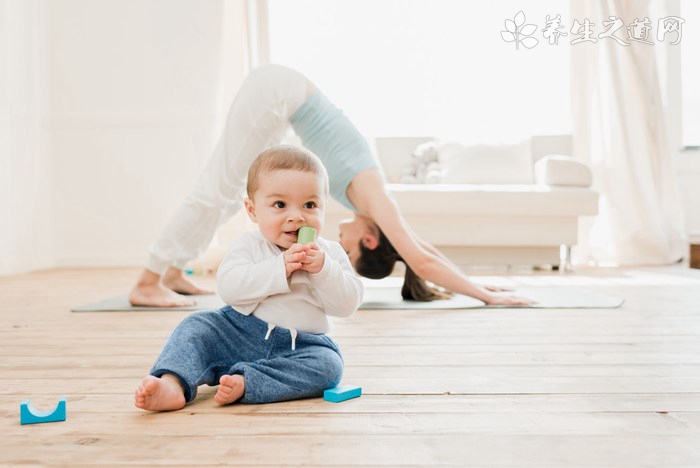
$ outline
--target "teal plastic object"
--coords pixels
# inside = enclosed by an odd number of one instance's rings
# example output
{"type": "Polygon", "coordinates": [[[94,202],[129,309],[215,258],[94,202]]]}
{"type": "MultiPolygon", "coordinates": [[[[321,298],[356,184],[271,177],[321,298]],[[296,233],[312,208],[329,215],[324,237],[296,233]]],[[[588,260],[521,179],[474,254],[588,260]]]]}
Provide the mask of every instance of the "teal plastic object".
{"type": "Polygon", "coordinates": [[[336,403],[348,400],[349,399],[360,397],[362,393],[362,388],[358,386],[350,385],[344,385],[330,389],[324,391],[324,400],[336,403]]]}
{"type": "Polygon", "coordinates": [[[298,240],[296,241],[300,244],[304,244],[316,241],[316,237],[317,233],[316,229],[308,226],[304,226],[299,229],[298,240]]]}
{"type": "Polygon", "coordinates": [[[20,421],[22,425],[29,424],[44,423],[66,421],[66,397],[64,396],[59,399],[58,404],[54,410],[46,412],[34,409],[29,400],[23,400],[20,406],[20,421]]]}

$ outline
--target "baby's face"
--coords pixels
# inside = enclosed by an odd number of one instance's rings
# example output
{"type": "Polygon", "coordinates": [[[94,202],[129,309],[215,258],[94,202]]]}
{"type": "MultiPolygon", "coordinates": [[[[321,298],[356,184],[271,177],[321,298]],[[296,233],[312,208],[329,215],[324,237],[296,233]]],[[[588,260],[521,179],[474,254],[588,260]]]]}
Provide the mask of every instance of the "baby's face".
{"type": "Polygon", "coordinates": [[[308,226],[315,228],[319,234],[322,230],[326,203],[326,190],[324,181],[322,177],[313,173],[294,170],[275,170],[261,174],[258,189],[251,200],[246,200],[246,209],[251,220],[257,223],[261,232],[266,239],[285,250],[297,241],[299,227],[308,226]]]}

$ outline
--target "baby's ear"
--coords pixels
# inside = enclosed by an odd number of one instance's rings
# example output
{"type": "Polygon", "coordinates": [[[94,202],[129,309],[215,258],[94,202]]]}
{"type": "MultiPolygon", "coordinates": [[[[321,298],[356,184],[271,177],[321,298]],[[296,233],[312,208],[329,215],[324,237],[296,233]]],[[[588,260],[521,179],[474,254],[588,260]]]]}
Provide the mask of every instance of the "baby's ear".
{"type": "Polygon", "coordinates": [[[244,199],[244,203],[247,215],[248,215],[249,219],[255,223],[257,223],[257,220],[255,212],[255,207],[254,202],[249,198],[244,199]]]}

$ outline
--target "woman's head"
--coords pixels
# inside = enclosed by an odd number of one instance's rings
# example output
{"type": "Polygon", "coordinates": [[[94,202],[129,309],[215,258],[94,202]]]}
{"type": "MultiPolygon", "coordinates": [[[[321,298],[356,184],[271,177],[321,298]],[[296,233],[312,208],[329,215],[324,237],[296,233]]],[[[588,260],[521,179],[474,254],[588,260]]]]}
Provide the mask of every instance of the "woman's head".
{"type": "Polygon", "coordinates": [[[369,218],[356,214],[353,218],[344,220],[339,225],[339,242],[347,254],[353,267],[354,267],[361,254],[359,247],[361,245],[372,250],[379,245],[379,230],[375,223],[369,218]]]}
{"type": "Polygon", "coordinates": [[[371,279],[379,279],[389,276],[392,272],[397,261],[405,263],[405,272],[404,283],[401,292],[403,299],[424,302],[451,297],[451,293],[441,290],[429,285],[412,270],[401,257],[390,242],[379,228],[375,226],[377,233],[377,241],[373,249],[361,241],[358,246],[359,253],[353,264],[358,274],[371,279]]]}

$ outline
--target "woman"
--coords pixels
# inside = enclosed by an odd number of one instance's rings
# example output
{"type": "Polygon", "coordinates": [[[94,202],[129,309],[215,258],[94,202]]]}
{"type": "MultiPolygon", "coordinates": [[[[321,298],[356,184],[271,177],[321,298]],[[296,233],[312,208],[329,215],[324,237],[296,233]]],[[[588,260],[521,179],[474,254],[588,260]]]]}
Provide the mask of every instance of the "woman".
{"type": "Polygon", "coordinates": [[[187,262],[197,257],[209,244],[217,227],[240,209],[247,171],[254,158],[264,149],[279,142],[291,125],[306,148],[314,152],[323,162],[329,174],[331,196],[357,214],[352,220],[340,226],[340,241],[358,273],[371,278],[381,278],[390,274],[397,260],[406,264],[406,276],[402,294],[405,299],[426,301],[444,297],[449,294],[428,286],[425,279],[446,290],[471,296],[490,304],[530,304],[529,300],[490,294],[498,288],[483,288],[472,283],[463,272],[435,249],[417,237],[403,218],[396,203],[387,191],[380,166],[365,140],[343,113],[337,108],[300,72],[278,65],[268,65],[255,70],[246,78],[230,109],[224,133],[211,159],[194,190],[175,213],[156,242],[151,248],[148,262],[129,298],[133,305],[168,307],[194,305],[195,299],[186,296],[211,293],[197,287],[183,276],[182,271],[187,262]]]}

